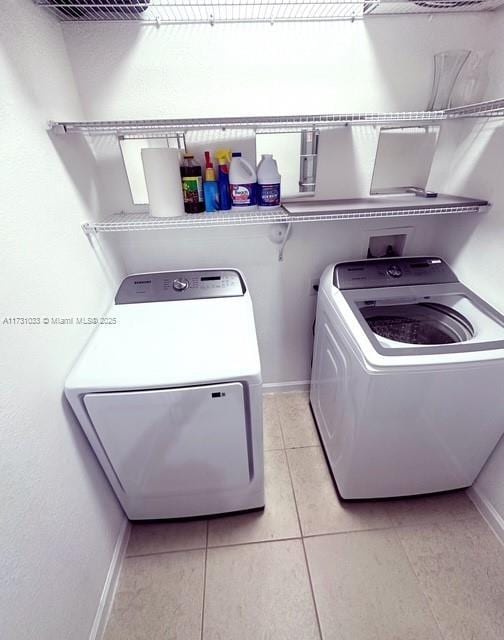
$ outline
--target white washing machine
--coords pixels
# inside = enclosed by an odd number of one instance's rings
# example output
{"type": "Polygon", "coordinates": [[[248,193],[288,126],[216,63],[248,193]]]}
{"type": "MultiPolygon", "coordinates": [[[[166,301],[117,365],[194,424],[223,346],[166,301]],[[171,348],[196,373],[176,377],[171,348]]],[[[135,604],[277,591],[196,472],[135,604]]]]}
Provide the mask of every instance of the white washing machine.
{"type": "Polygon", "coordinates": [[[471,486],[504,431],[504,317],[461,283],[447,264],[437,257],[364,260],[333,265],[324,270],[319,289],[310,400],[320,434],[335,481],[343,498],[354,499],[401,496],[436,492],[471,486]]]}
{"type": "Polygon", "coordinates": [[[152,273],[128,276],[122,283],[105,322],[96,330],[67,379],[65,393],[129,519],[179,518],[253,509],[264,506],[262,414],[262,381],[252,302],[241,274],[235,270],[201,270],[195,271],[152,273]]]}

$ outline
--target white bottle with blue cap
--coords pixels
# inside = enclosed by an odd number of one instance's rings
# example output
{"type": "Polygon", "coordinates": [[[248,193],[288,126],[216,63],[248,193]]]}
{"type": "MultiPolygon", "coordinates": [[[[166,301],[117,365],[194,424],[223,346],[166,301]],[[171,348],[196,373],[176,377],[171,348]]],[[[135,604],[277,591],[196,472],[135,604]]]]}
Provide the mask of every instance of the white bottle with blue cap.
{"type": "Polygon", "coordinates": [[[233,152],[229,172],[229,177],[232,207],[233,210],[237,210],[248,211],[256,209],[256,204],[257,178],[255,170],[242,156],[241,152],[233,152]]]}
{"type": "Polygon", "coordinates": [[[277,163],[274,159],[272,154],[263,154],[257,170],[258,187],[257,190],[257,203],[260,209],[271,209],[280,207],[280,191],[281,177],[277,167],[277,163]]]}

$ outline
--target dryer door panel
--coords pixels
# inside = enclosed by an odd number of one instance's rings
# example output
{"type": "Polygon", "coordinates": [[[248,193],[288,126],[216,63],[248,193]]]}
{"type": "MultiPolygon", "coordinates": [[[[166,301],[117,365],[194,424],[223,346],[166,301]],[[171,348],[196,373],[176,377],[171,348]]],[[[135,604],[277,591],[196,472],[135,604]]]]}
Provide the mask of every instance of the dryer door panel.
{"type": "Polygon", "coordinates": [[[243,386],[239,383],[226,384],[176,389],[86,394],[84,403],[97,434],[121,485],[126,493],[132,496],[158,496],[191,494],[235,489],[248,484],[250,480],[249,455],[243,386]]]}

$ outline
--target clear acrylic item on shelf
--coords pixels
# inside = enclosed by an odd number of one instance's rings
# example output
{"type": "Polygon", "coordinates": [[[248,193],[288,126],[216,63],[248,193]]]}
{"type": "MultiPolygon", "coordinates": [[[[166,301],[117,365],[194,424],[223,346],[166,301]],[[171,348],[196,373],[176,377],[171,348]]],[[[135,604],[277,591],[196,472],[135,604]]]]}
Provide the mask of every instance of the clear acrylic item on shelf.
{"type": "Polygon", "coordinates": [[[472,51],[469,57],[458,77],[451,95],[450,107],[458,107],[479,102],[485,97],[489,82],[489,66],[492,55],[492,51],[472,51]]]}
{"type": "Polygon", "coordinates": [[[471,52],[464,50],[453,50],[438,53],[434,55],[434,78],[431,97],[426,111],[436,111],[445,109],[449,107],[452,92],[456,81],[471,52]]]}

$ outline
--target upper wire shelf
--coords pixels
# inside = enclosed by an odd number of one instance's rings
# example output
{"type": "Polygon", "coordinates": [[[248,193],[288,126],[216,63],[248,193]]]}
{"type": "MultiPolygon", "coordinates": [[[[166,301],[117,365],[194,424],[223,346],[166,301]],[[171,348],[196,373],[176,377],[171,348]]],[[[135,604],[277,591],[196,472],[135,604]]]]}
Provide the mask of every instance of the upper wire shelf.
{"type": "Polygon", "coordinates": [[[182,134],[188,131],[219,129],[244,129],[253,130],[257,133],[278,131],[293,132],[311,129],[321,129],[349,125],[382,125],[414,122],[420,124],[427,124],[450,120],[474,117],[504,118],[504,98],[455,108],[437,111],[393,112],[383,113],[375,112],[331,114],[252,117],[240,117],[177,119],[124,120],[68,122],[49,122],[50,129],[58,133],[83,133],[93,135],[115,135],[133,137],[151,137],[169,134],[182,134]]]}
{"type": "Polygon", "coordinates": [[[313,0],[132,0],[34,0],[36,4],[45,7],[61,21],[75,22],[118,21],[136,21],[146,24],[192,24],[247,23],[304,22],[350,20],[382,15],[457,13],[476,11],[492,11],[504,5],[504,0],[313,0]]]}

